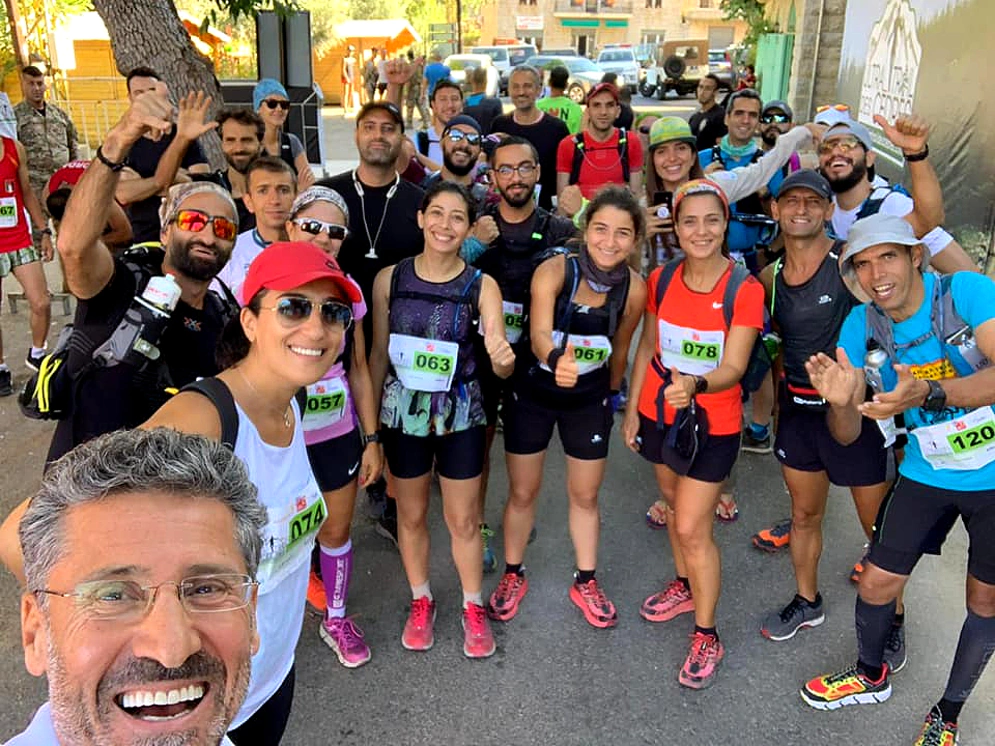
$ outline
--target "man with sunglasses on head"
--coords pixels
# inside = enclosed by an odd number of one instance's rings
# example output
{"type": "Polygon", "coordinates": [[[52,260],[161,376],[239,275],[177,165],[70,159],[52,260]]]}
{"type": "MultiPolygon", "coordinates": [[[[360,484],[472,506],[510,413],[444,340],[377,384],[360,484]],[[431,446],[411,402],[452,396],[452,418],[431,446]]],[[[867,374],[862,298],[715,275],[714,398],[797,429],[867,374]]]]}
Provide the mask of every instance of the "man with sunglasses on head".
{"type": "MultiPolygon", "coordinates": [[[[202,120],[195,117],[188,123],[182,116],[170,130],[155,136],[145,135],[132,145],[114,196],[117,201],[125,207],[132,224],[135,243],[158,242],[161,228],[158,211],[161,199],[172,184],[188,182],[191,174],[208,174],[210,169],[195,135],[202,120]]],[[[149,92],[156,92],[168,103],[169,92],[158,73],[148,67],[137,67],[125,76],[129,102],[149,92]]]]}
{"type": "Polygon", "coordinates": [[[201,437],[162,429],[115,431],[76,449],[50,470],[19,525],[27,589],[21,600],[21,631],[24,663],[30,675],[47,677],[48,701],[38,709],[26,730],[6,743],[10,746],[97,746],[101,744],[184,744],[188,746],[231,746],[225,734],[243,702],[249,686],[251,657],[259,647],[256,619],[257,572],[267,515],[241,461],[228,447],[201,437]]]}
{"type": "MultiPolygon", "coordinates": [[[[877,156],[870,131],[856,120],[836,118],[840,120],[829,127],[818,149],[819,169],[833,188],[835,208],[831,223],[834,236],[845,240],[854,221],[879,213],[904,217],[912,215],[921,204],[921,192],[924,187],[935,191],[942,211],[942,198],[933,168],[909,169],[913,196],[896,186],[880,186],[875,181],[874,165],[877,156]]],[[[914,217],[909,220],[930,252],[932,268],[945,274],[961,271],[978,271],[978,267],[951,235],[935,224],[925,235],[918,232],[920,222],[914,217]]],[[[907,164],[925,162],[930,153],[927,147],[920,153],[903,153],[907,164]]],[[[892,130],[880,116],[874,118],[892,143],[900,147],[891,137],[892,130]]]]}
{"type": "MultiPolygon", "coordinates": [[[[159,83],[156,88],[135,96],[121,120],[112,128],[68,200],[57,243],[70,292],[78,299],[68,356],[64,366],[71,382],[72,400],[69,414],[58,422],[48,455],[49,463],[82,442],[109,431],[142,423],[168,399],[172,390],[219,371],[213,355],[223,327],[238,308],[231,295],[222,298],[207,289],[230,255],[237,233],[237,211],[229,193],[214,183],[196,182],[173,185],[159,211],[161,248],[140,247],[114,257],[100,238],[130,149],[142,138],[154,138],[173,129],[173,108],[159,83]],[[150,313],[157,319],[168,316],[153,344],[152,355],[128,354],[136,337],[136,320],[146,319],[150,313]]],[[[217,125],[206,119],[203,93],[181,98],[178,129],[190,141],[217,125]]]]}
{"type": "MultiPolygon", "coordinates": [[[[424,191],[418,186],[400,177],[395,166],[405,140],[403,116],[399,107],[391,102],[399,98],[401,87],[411,72],[399,61],[390,61],[386,67],[389,84],[385,101],[376,101],[364,105],[357,116],[355,141],[359,155],[359,164],[355,169],[318,182],[319,186],[327,186],[342,195],[348,207],[349,231],[336,257],[343,271],[357,282],[366,298],[372,297],[374,279],[379,271],[405,258],[420,254],[424,246],[424,235],[417,222],[424,191]]],[[[397,544],[396,502],[388,496],[377,526],[377,532],[397,544]]],[[[380,480],[378,487],[366,488],[375,507],[381,503],[385,488],[380,480]]],[[[371,313],[363,318],[367,355],[373,339],[371,313]]]]}
{"type": "Polygon", "coordinates": [[[244,198],[246,207],[256,218],[254,227],[239,233],[229,261],[217,276],[217,280],[211,288],[223,294],[223,283],[237,298],[251,262],[268,246],[276,241],[287,240],[286,222],[297,191],[297,179],[295,170],[282,159],[263,154],[249,164],[246,174],[246,191],[244,198]]]}

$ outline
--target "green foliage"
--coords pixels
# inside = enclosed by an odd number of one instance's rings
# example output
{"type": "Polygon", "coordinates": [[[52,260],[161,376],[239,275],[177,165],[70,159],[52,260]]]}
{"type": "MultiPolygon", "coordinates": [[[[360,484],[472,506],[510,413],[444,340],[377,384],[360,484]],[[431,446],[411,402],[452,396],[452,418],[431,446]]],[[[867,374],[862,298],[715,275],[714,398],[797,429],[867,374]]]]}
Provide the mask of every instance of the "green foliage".
{"type": "Polygon", "coordinates": [[[764,13],[765,7],[759,0],[720,0],[720,7],[724,12],[724,18],[732,20],[744,20],[747,25],[747,32],[743,40],[743,44],[751,49],[754,55],[757,41],[761,35],[776,31],[775,26],[767,21],[764,13]]]}

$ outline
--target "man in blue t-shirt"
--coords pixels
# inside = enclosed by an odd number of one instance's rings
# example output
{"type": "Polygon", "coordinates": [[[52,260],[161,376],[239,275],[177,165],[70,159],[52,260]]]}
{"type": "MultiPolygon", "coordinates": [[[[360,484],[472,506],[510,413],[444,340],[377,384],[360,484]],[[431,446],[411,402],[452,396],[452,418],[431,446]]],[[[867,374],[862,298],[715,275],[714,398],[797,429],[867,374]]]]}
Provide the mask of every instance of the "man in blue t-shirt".
{"type": "Polygon", "coordinates": [[[430,98],[437,83],[441,80],[450,78],[451,73],[451,69],[442,63],[442,57],[439,51],[435,50],[431,56],[432,61],[425,67],[424,74],[424,90],[430,98]]]}
{"type": "Polygon", "coordinates": [[[910,437],[893,492],[882,505],[855,607],[859,661],[843,672],[811,679],[800,692],[805,702],[821,710],[834,709],[844,705],[883,702],[891,695],[890,671],[882,656],[890,633],[902,620],[896,618],[896,599],[923,553],[936,554],[959,516],[969,536],[967,571],[967,612],[944,695],[928,714],[917,744],[954,744],[960,711],[995,648],[995,465],[995,341],[995,282],[977,273],[960,272],[944,277],[922,272],[930,256],[905,219],[882,212],[853,224],[840,268],[844,276],[856,280],[872,302],[852,309],[841,330],[836,362],[821,352],[806,365],[813,385],[831,405],[827,420],[834,438],[846,445],[858,437],[862,416],[878,421],[884,431],[894,431],[893,417],[902,414],[910,437]],[[865,402],[866,385],[878,390],[865,402]]]}

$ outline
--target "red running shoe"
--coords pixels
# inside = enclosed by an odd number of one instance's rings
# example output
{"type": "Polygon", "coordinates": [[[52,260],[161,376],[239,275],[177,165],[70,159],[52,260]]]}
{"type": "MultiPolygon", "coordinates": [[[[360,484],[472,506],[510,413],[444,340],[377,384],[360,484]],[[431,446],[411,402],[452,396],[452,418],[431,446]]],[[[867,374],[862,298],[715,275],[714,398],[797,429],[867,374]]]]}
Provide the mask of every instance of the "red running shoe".
{"type": "Polygon", "coordinates": [[[617,625],[617,612],[613,603],[608,599],[600,588],[595,578],[582,585],[576,582],[572,583],[569,593],[570,599],[582,611],[587,622],[596,628],[609,628],[617,625]]]}
{"type": "Polygon", "coordinates": [[[680,671],[678,679],[680,684],[686,687],[694,689],[701,689],[706,688],[712,684],[719,664],[724,656],[724,647],[716,636],[699,632],[695,632],[692,636],[692,641],[688,655],[680,671]]]}
{"type": "Polygon", "coordinates": [[[491,619],[504,622],[509,621],[517,614],[518,607],[528,590],[528,581],[525,575],[520,575],[516,573],[506,573],[502,577],[497,587],[491,596],[487,608],[487,614],[491,619]]]}
{"type": "Polygon", "coordinates": [[[402,644],[404,648],[414,651],[426,651],[432,648],[434,641],[433,627],[436,614],[436,603],[427,597],[422,597],[412,601],[408,617],[402,635],[402,644]]]}
{"type": "Polygon", "coordinates": [[[496,647],[484,607],[473,603],[468,603],[462,612],[462,623],[464,631],[464,645],[463,650],[466,657],[471,658],[487,658],[494,654],[496,647]]]}
{"type": "Polygon", "coordinates": [[[645,619],[651,622],[666,622],[681,614],[694,611],[695,606],[691,591],[681,581],[674,579],[663,590],[647,598],[640,609],[640,615],[645,619]]]}

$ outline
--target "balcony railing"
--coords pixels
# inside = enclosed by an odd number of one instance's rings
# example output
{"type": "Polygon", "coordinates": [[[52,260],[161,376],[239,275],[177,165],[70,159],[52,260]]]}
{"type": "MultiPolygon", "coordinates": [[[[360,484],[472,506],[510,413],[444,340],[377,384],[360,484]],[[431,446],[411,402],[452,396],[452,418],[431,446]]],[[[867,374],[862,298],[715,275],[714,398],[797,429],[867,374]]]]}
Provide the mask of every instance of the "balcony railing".
{"type": "Polygon", "coordinates": [[[576,14],[609,15],[614,14],[631,15],[633,11],[633,0],[556,0],[554,12],[558,14],[576,14]]]}

